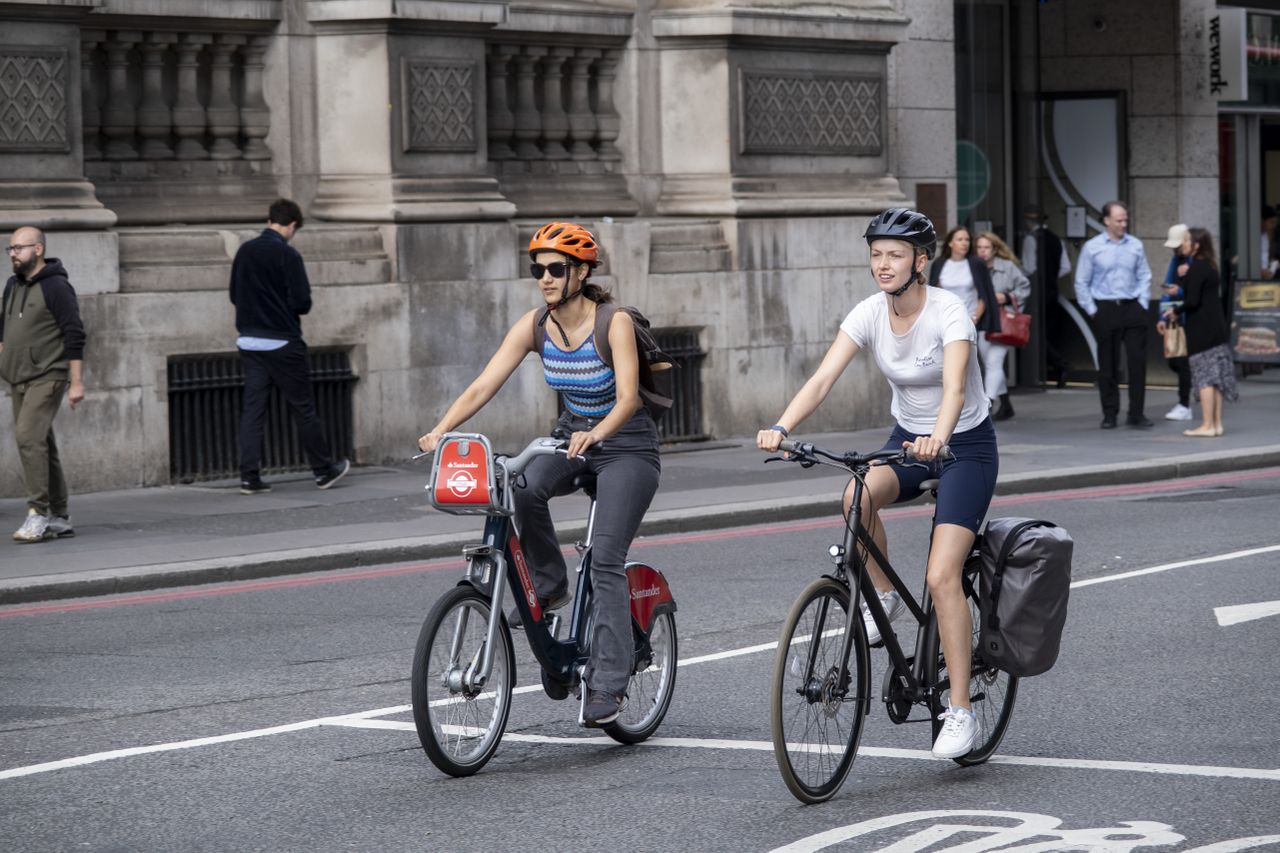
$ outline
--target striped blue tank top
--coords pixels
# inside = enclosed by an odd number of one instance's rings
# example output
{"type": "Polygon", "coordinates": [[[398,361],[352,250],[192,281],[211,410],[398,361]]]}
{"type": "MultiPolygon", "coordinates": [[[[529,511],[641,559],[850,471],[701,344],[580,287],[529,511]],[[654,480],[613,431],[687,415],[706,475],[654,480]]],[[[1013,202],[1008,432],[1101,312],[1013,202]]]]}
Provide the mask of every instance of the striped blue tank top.
{"type": "Polygon", "coordinates": [[[549,335],[544,335],[542,356],[546,383],[560,394],[566,407],[573,415],[590,418],[603,418],[611,411],[616,401],[616,383],[614,370],[604,363],[596,349],[593,332],[579,347],[567,352],[556,346],[549,335]]]}

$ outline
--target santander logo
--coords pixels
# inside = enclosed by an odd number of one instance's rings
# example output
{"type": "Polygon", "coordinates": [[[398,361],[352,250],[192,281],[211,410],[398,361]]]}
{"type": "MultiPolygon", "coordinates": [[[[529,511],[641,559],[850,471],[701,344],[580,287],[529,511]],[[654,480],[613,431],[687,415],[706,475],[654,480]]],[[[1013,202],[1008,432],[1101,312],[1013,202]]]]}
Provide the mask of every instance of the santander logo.
{"type": "Polygon", "coordinates": [[[468,496],[477,488],[478,482],[474,476],[467,470],[460,470],[451,474],[446,483],[447,486],[451,493],[460,498],[464,498],[468,496]]]}
{"type": "Polygon", "coordinates": [[[649,588],[631,591],[631,599],[635,600],[658,596],[661,594],[661,588],[654,586],[649,588]]]}

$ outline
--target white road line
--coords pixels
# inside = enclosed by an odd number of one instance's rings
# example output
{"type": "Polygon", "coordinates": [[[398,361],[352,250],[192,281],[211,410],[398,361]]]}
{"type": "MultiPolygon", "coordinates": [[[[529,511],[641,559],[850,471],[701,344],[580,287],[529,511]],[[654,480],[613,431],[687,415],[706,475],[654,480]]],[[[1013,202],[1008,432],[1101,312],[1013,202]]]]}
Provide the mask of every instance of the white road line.
{"type": "Polygon", "coordinates": [[[1214,609],[1215,616],[1219,625],[1224,627],[1273,616],[1280,614],[1280,601],[1270,601],[1239,605],[1218,607],[1214,609]]]}
{"type": "Polygon", "coordinates": [[[1075,588],[1168,571],[1179,568],[1221,562],[1269,553],[1280,552],[1280,545],[1273,545],[1212,556],[1164,564],[1142,569],[1073,582],[1070,587],[1075,588]]]}
{"type": "MultiPolygon", "coordinates": [[[[994,756],[989,763],[1074,769],[1119,771],[1174,775],[1264,780],[1280,782],[1280,770],[1214,766],[1022,756],[994,756]]],[[[646,747],[717,749],[773,752],[773,743],[768,741],[657,737],[639,744],[646,747]]],[[[572,737],[510,733],[504,734],[504,740],[551,745],[599,746],[618,745],[611,738],[598,736],[572,737]]],[[[928,750],[871,747],[861,746],[858,753],[860,757],[924,760],[948,763],[950,759],[935,759],[928,750]]],[[[414,731],[413,722],[367,719],[347,721],[338,718],[327,725],[368,729],[414,731]]]]}
{"type": "MultiPolygon", "coordinates": [[[[407,712],[412,706],[402,705],[304,721],[284,725],[175,742],[107,751],[0,771],[2,780],[140,755],[185,749],[300,731],[321,726],[339,725],[353,725],[355,721],[407,712]]],[[[1219,562],[1280,551],[1280,544],[1155,566],[1143,569],[1073,582],[1074,588],[1168,571],[1173,569],[1219,562]]],[[[778,642],[771,642],[679,660],[679,666],[710,662],[777,649],[778,642]]],[[[1053,761],[1071,762],[1071,759],[1016,759],[1009,757],[996,757],[990,760],[996,763],[1045,763],[1053,761]]],[[[1245,769],[1239,772],[1274,775],[1247,778],[1274,778],[1279,771],[1245,769]]],[[[1122,762],[1086,762],[1082,764],[1062,764],[1058,766],[1093,766],[1126,764],[1122,762]]],[[[514,693],[521,694],[541,691],[541,684],[515,688],[514,693]]],[[[1177,767],[1181,765],[1146,765],[1134,763],[1130,770],[1144,767],[1177,767]]],[[[650,744],[661,745],[668,739],[657,738],[649,740],[650,744]]],[[[503,737],[518,740],[523,736],[508,733],[503,737]]],[[[919,756],[914,755],[899,757],[930,757],[926,751],[919,756]]],[[[864,754],[875,755],[871,748],[864,748],[864,754]]],[[[1237,772],[1232,768],[1208,768],[1226,771],[1237,772]]],[[[1150,770],[1149,772],[1175,772],[1166,770],[1150,770]]],[[[1222,773],[1202,775],[1230,775],[1222,773]]]]}

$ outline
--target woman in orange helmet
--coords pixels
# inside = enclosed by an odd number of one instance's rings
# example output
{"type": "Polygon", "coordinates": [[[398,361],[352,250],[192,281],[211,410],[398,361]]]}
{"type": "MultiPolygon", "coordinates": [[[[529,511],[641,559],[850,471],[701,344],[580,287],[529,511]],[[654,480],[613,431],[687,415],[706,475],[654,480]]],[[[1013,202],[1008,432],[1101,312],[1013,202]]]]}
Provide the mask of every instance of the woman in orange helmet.
{"type": "Polygon", "coordinates": [[[657,425],[639,396],[640,368],[632,318],[623,310],[615,311],[609,323],[607,345],[612,354],[611,365],[602,358],[595,339],[597,306],[613,301],[609,293],[588,279],[601,254],[591,231],[574,223],[552,222],[537,230],[529,244],[532,272],[544,304],[520,316],[482,372],[418,442],[422,451],[434,451],[443,434],[454,430],[479,411],[497,392],[532,350],[542,357],[547,384],[560,393],[563,405],[556,432],[570,436],[566,456],[537,457],[524,471],[525,485],[515,493],[516,516],[524,551],[533,569],[535,586],[543,611],[562,607],[570,600],[566,566],[547,505],[549,498],[571,493],[574,476],[588,471],[597,475],[597,499],[592,571],[593,623],[582,718],[585,725],[598,726],[617,719],[634,664],[629,593],[624,567],[627,551],[657,488],[660,471],[657,425]]]}

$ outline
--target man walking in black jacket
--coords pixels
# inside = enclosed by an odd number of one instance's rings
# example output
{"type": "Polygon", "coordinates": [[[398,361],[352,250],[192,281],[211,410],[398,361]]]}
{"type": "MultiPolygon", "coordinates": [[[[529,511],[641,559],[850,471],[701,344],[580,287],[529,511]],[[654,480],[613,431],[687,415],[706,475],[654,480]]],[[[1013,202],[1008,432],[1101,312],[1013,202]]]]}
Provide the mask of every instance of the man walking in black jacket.
{"type": "Polygon", "coordinates": [[[0,302],[0,377],[11,385],[15,432],[28,495],[28,516],[12,537],[16,542],[33,543],[74,534],[68,515],[68,491],[51,425],[65,393],[73,410],[85,397],[82,374],[85,337],[75,292],[59,259],[45,257],[45,236],[39,228],[21,227],[14,232],[6,249],[15,274],[6,282],[0,302]]]}
{"type": "Polygon", "coordinates": [[[334,462],[314,405],[306,346],[302,338],[300,316],[308,313],[312,306],[310,287],[301,255],[288,243],[304,223],[298,204],[282,198],[271,205],[266,230],[240,247],[232,265],[229,300],[235,305],[237,340],[245,380],[244,401],[240,431],[241,494],[252,495],[271,491],[261,479],[262,436],[271,385],[279,387],[297,423],[300,437],[319,488],[326,489],[337,483],[348,471],[351,463],[346,458],[334,462]]]}

